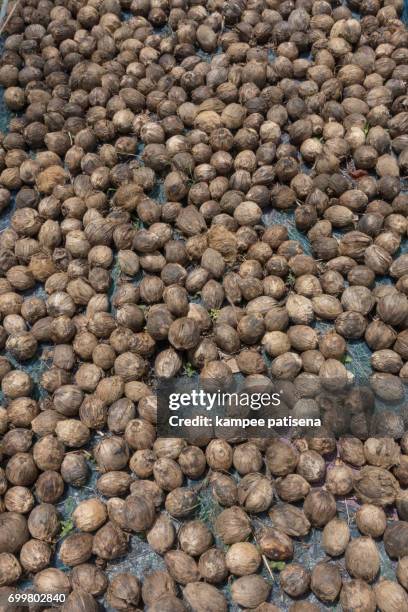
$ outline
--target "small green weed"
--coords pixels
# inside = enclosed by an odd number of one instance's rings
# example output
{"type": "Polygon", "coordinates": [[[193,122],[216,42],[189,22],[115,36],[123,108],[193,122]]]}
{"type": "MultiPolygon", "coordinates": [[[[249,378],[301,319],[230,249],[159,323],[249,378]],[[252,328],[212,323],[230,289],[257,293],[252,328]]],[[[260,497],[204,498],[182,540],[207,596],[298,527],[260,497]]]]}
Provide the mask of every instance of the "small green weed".
{"type": "Polygon", "coordinates": [[[210,319],[214,322],[216,321],[219,315],[219,309],[210,309],[209,313],[210,319]]]}
{"type": "Polygon", "coordinates": [[[60,522],[61,528],[59,538],[61,540],[68,536],[73,530],[74,526],[73,522],[71,518],[64,520],[60,522]]]}
{"type": "Polygon", "coordinates": [[[74,497],[68,497],[65,502],[64,507],[64,514],[68,517],[65,519],[60,521],[60,527],[59,540],[63,539],[69,535],[74,529],[74,524],[71,516],[76,504],[74,497]]]}
{"type": "Polygon", "coordinates": [[[279,572],[285,569],[286,565],[287,564],[283,561],[271,561],[268,563],[271,570],[275,571],[279,571],[279,572]]]}
{"type": "Polygon", "coordinates": [[[184,365],[183,374],[186,376],[190,378],[192,378],[196,373],[196,371],[192,364],[189,362],[188,362],[184,365]]]}
{"type": "Polygon", "coordinates": [[[138,230],[143,228],[143,224],[141,220],[138,217],[134,216],[136,217],[132,217],[132,224],[135,229],[139,229],[138,230]]]}

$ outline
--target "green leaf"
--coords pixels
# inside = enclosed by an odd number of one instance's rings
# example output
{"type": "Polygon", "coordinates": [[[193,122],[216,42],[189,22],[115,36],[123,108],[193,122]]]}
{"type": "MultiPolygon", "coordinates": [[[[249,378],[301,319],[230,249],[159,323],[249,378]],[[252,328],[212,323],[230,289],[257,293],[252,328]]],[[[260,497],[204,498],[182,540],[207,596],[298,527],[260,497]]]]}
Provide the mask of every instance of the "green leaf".
{"type": "Polygon", "coordinates": [[[283,561],[270,561],[269,564],[269,566],[271,570],[281,571],[286,568],[286,563],[283,561]]]}
{"type": "Polygon", "coordinates": [[[60,522],[61,528],[59,536],[60,539],[64,539],[66,537],[73,531],[74,527],[73,520],[70,518],[60,522]]]}
{"type": "Polygon", "coordinates": [[[217,309],[210,309],[209,314],[210,317],[213,322],[217,320],[218,316],[220,311],[217,309]]]}
{"type": "Polygon", "coordinates": [[[343,364],[352,363],[353,361],[352,357],[349,355],[347,354],[343,356],[342,360],[341,360],[343,364]]]}
{"type": "Polygon", "coordinates": [[[187,362],[184,367],[183,374],[186,376],[191,378],[192,377],[196,374],[196,371],[190,362],[187,362]]]}

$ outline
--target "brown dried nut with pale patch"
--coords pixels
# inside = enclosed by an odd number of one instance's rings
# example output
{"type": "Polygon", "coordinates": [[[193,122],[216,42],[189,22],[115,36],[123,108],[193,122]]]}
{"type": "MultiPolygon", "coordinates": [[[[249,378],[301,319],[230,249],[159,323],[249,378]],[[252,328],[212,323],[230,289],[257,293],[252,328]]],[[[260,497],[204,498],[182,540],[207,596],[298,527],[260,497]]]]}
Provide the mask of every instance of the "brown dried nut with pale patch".
{"type": "Polygon", "coordinates": [[[370,438],[364,442],[364,453],[368,464],[387,469],[399,464],[400,460],[400,449],[398,444],[393,440],[389,438],[370,438]]]}
{"type": "Polygon", "coordinates": [[[209,392],[227,388],[231,385],[233,378],[233,374],[228,364],[222,361],[209,361],[204,366],[200,374],[200,383],[205,390],[209,392]]]}
{"type": "Polygon", "coordinates": [[[87,532],[92,532],[97,530],[104,524],[107,519],[107,514],[105,504],[97,498],[89,499],[83,501],[78,504],[72,514],[72,519],[75,525],[80,531],[87,532]]]}
{"type": "Polygon", "coordinates": [[[104,593],[108,586],[108,579],[102,570],[93,564],[89,563],[81,564],[74,567],[70,575],[71,582],[73,589],[89,592],[92,596],[97,597],[104,593]]]}
{"type": "Polygon", "coordinates": [[[0,555],[0,586],[8,586],[16,583],[20,578],[22,573],[22,569],[19,562],[16,557],[12,554],[7,552],[2,552],[0,555]]]}
{"type": "Polygon", "coordinates": [[[130,459],[129,464],[131,471],[135,473],[138,478],[147,478],[151,476],[153,472],[153,468],[155,460],[155,455],[153,451],[149,449],[143,449],[135,452],[130,459]]]}
{"type": "Polygon", "coordinates": [[[35,492],[37,497],[41,502],[53,504],[57,502],[63,494],[64,490],[64,482],[61,476],[58,472],[51,470],[47,470],[41,473],[36,482],[35,487],[35,492]]]}
{"type": "Polygon", "coordinates": [[[253,609],[265,602],[269,595],[271,587],[263,577],[257,574],[250,575],[241,577],[234,581],[231,588],[232,602],[243,607],[253,609]]]}
{"type": "Polygon", "coordinates": [[[319,436],[308,436],[307,440],[307,444],[310,450],[314,450],[323,456],[331,455],[336,449],[336,441],[329,431],[323,429],[319,431],[319,436]]]}
{"type": "Polygon", "coordinates": [[[177,460],[179,456],[183,449],[188,448],[184,439],[178,438],[159,438],[155,440],[153,446],[153,450],[157,458],[165,458],[170,459],[177,460]]]}
{"type": "Polygon", "coordinates": [[[165,502],[165,508],[170,515],[176,518],[183,518],[189,516],[197,506],[197,493],[194,489],[187,487],[177,487],[168,493],[165,502]]]}
{"type": "Polygon", "coordinates": [[[238,491],[236,481],[229,475],[219,472],[215,472],[210,475],[210,481],[211,493],[214,498],[220,505],[229,507],[235,505],[238,499],[238,491]]]}
{"type": "Polygon", "coordinates": [[[404,589],[396,582],[389,580],[381,580],[374,588],[377,607],[382,612],[397,612],[397,610],[403,610],[408,608],[408,596],[404,589]]]}
{"type": "Polygon", "coordinates": [[[298,598],[307,593],[310,587],[310,579],[311,579],[309,571],[301,565],[296,563],[292,563],[287,565],[280,573],[280,584],[283,591],[293,598],[298,598]]]}
{"type": "Polygon", "coordinates": [[[155,429],[149,421],[141,418],[137,418],[129,421],[125,427],[124,438],[131,449],[139,450],[142,449],[151,449],[156,438],[156,434],[155,429]]]}
{"type": "Polygon", "coordinates": [[[147,541],[154,551],[162,555],[172,548],[173,545],[176,538],[176,532],[173,524],[170,518],[164,514],[160,514],[147,534],[147,541]]]}
{"type": "Polygon", "coordinates": [[[20,452],[28,452],[32,444],[32,431],[22,428],[17,428],[15,429],[11,429],[3,436],[2,445],[2,451],[5,455],[12,456],[20,452]]]}
{"type": "Polygon", "coordinates": [[[27,527],[27,521],[22,515],[14,512],[3,512],[0,516],[0,552],[10,553],[14,553],[19,551],[24,543],[29,539],[29,533],[27,527]]]}
{"type": "Polygon", "coordinates": [[[279,356],[290,351],[291,345],[290,339],[287,334],[280,331],[269,331],[263,336],[262,343],[263,346],[269,355],[274,358],[279,356]]]}
{"type": "Polygon", "coordinates": [[[329,556],[336,557],[342,555],[346,549],[347,546],[350,539],[350,531],[346,522],[341,519],[334,518],[325,525],[322,536],[322,547],[329,556]]]}
{"type": "Polygon", "coordinates": [[[121,437],[115,436],[102,438],[93,449],[93,454],[100,470],[103,473],[117,470],[121,470],[127,466],[129,458],[129,451],[127,443],[121,437]]]}
{"type": "Polygon", "coordinates": [[[363,504],[357,511],[355,517],[356,523],[359,530],[363,535],[371,536],[373,538],[378,538],[382,536],[387,526],[386,516],[384,510],[376,505],[370,504],[363,504]]]}
{"type": "Polygon", "coordinates": [[[64,455],[64,444],[53,435],[47,435],[38,440],[33,447],[33,458],[40,470],[57,470],[60,468],[64,455]]]}
{"type": "Polygon", "coordinates": [[[32,537],[49,543],[53,542],[60,528],[60,519],[56,508],[51,504],[39,504],[33,508],[28,518],[27,525],[29,531],[32,537]]]}
{"type": "Polygon", "coordinates": [[[214,584],[219,584],[224,581],[228,574],[228,570],[226,563],[225,553],[218,548],[212,548],[201,554],[198,564],[199,573],[205,581],[214,584]]]}
{"type": "Polygon", "coordinates": [[[17,487],[10,487],[6,492],[4,498],[4,504],[7,511],[16,512],[22,514],[26,514],[31,511],[34,505],[34,499],[33,495],[29,489],[25,487],[15,486],[17,487]]]}
{"type": "Polygon", "coordinates": [[[92,595],[88,593],[81,590],[76,590],[74,589],[68,596],[61,609],[63,612],[76,611],[80,611],[84,609],[89,610],[89,612],[97,612],[99,607],[97,602],[92,595]]]}
{"type": "Polygon", "coordinates": [[[269,512],[269,516],[274,527],[293,537],[305,536],[310,531],[310,523],[306,517],[302,509],[290,504],[278,504],[273,506],[269,512]]]}
{"type": "Polygon", "coordinates": [[[346,352],[347,348],[346,342],[342,336],[338,334],[334,331],[330,331],[320,338],[319,345],[319,349],[320,351],[326,359],[341,359],[346,352]]]}
{"type": "Polygon", "coordinates": [[[111,581],[107,590],[106,597],[107,603],[117,610],[125,610],[138,605],[141,593],[141,586],[137,577],[129,573],[119,573],[114,576],[111,581]]]}
{"type": "Polygon", "coordinates": [[[61,465],[61,474],[63,481],[75,487],[81,487],[87,483],[90,471],[84,455],[72,452],[66,454],[61,465]]]}
{"type": "Polygon", "coordinates": [[[371,466],[364,466],[356,475],[354,481],[354,487],[356,495],[360,502],[377,505],[381,507],[385,507],[394,503],[399,491],[399,486],[397,481],[391,473],[384,469],[371,466]]]}
{"type": "Polygon", "coordinates": [[[249,519],[246,513],[240,508],[236,506],[233,506],[224,510],[217,516],[215,523],[215,531],[225,544],[232,544],[244,541],[251,534],[251,527],[249,519]]]}
{"type": "Polygon", "coordinates": [[[404,389],[402,381],[398,376],[384,372],[376,372],[370,376],[370,385],[376,396],[385,401],[390,402],[397,402],[404,398],[404,389]]]}
{"type": "Polygon", "coordinates": [[[313,569],[311,576],[311,589],[313,592],[321,601],[330,603],[336,600],[341,590],[342,582],[340,571],[336,565],[326,562],[319,562],[313,569]]]}
{"type": "Polygon", "coordinates": [[[290,294],[287,300],[286,305],[286,309],[290,319],[294,325],[309,325],[313,321],[314,317],[313,306],[311,301],[306,297],[299,295],[294,294],[290,294]]]}
{"type": "Polygon", "coordinates": [[[310,485],[303,477],[296,474],[289,474],[282,478],[278,478],[275,482],[275,487],[278,494],[281,499],[286,502],[295,502],[304,499],[308,494],[310,490],[310,485]]]}
{"type": "Polygon", "coordinates": [[[139,479],[132,482],[130,486],[130,490],[132,494],[144,496],[149,496],[152,500],[156,508],[159,508],[163,503],[165,498],[165,494],[160,488],[154,481],[143,479],[139,479]]]}
{"type": "Polygon", "coordinates": [[[266,511],[271,505],[273,498],[273,487],[270,479],[258,473],[251,473],[253,474],[248,474],[242,478],[238,485],[238,502],[248,512],[254,513],[266,511]]]}
{"type": "Polygon", "coordinates": [[[156,461],[153,467],[153,475],[155,480],[159,487],[166,491],[172,491],[180,487],[183,482],[183,473],[178,463],[172,459],[163,457],[156,461]]]}
{"type": "Polygon", "coordinates": [[[366,462],[363,444],[361,440],[355,437],[348,436],[346,437],[340,438],[337,445],[340,456],[342,460],[356,467],[362,467],[366,462]]]}
{"type": "Polygon", "coordinates": [[[309,493],[305,500],[303,509],[306,516],[314,527],[321,528],[323,527],[336,516],[336,503],[335,499],[331,493],[322,489],[315,489],[309,493]]]}
{"type": "Polygon", "coordinates": [[[79,448],[86,445],[90,437],[90,430],[84,423],[76,419],[64,419],[66,420],[60,421],[56,424],[55,431],[58,439],[67,446],[73,448],[79,448]]]}
{"type": "Polygon", "coordinates": [[[256,533],[256,540],[261,551],[266,557],[275,561],[284,561],[293,558],[294,548],[293,543],[290,537],[280,530],[272,527],[261,527],[256,533]]]}
{"type": "Polygon", "coordinates": [[[127,551],[127,537],[120,527],[111,522],[108,522],[98,530],[94,537],[92,550],[93,554],[105,560],[111,560],[122,556],[127,551]]]}
{"type": "Polygon", "coordinates": [[[234,448],[233,455],[233,464],[235,468],[242,475],[260,471],[263,462],[261,453],[256,446],[250,443],[244,443],[234,448]]]}
{"type": "Polygon", "coordinates": [[[178,461],[183,472],[188,478],[197,479],[202,476],[206,468],[206,461],[204,453],[198,446],[189,446],[182,450],[178,458],[178,461]]]}
{"type": "Polygon", "coordinates": [[[33,581],[35,590],[37,593],[58,594],[62,594],[68,595],[71,590],[71,586],[69,578],[65,573],[58,569],[54,568],[46,568],[36,574],[33,581]]]}
{"type": "Polygon", "coordinates": [[[11,399],[17,399],[15,398],[30,396],[33,389],[33,382],[29,374],[23,371],[13,370],[4,375],[1,382],[1,389],[5,396],[11,399]]]}
{"type": "Polygon", "coordinates": [[[226,553],[225,562],[230,573],[239,576],[248,575],[256,572],[261,563],[261,556],[255,545],[248,542],[234,543],[226,553]]]}
{"type": "Polygon", "coordinates": [[[343,583],[343,586],[340,595],[340,604],[345,612],[351,612],[359,607],[369,612],[375,612],[376,608],[376,600],[374,590],[365,581],[358,579],[354,579],[343,583]]]}
{"type": "Polygon", "coordinates": [[[112,471],[101,475],[98,479],[96,485],[98,491],[103,495],[107,497],[114,497],[123,495],[128,492],[132,479],[130,475],[122,471],[112,471]]]}
{"type": "Polygon", "coordinates": [[[323,479],[326,471],[326,465],[324,460],[320,454],[312,450],[307,450],[300,454],[298,463],[296,468],[296,472],[303,477],[310,483],[317,483],[323,479]]]}
{"type": "Polygon", "coordinates": [[[174,581],[166,571],[157,570],[145,575],[142,587],[142,598],[145,604],[149,605],[159,600],[164,596],[169,595],[176,595],[176,590],[174,581]]]}
{"type": "Polygon", "coordinates": [[[407,555],[408,536],[408,523],[405,521],[396,521],[387,527],[383,537],[385,550],[390,558],[399,558],[407,555]]]}
{"type": "Polygon", "coordinates": [[[27,572],[34,573],[41,571],[50,565],[53,550],[50,545],[43,541],[34,539],[29,540],[22,546],[19,557],[22,568],[27,572]]]}
{"type": "Polygon", "coordinates": [[[169,595],[164,595],[158,600],[153,602],[149,607],[149,612],[186,612],[187,609],[184,603],[174,595],[167,594],[169,595]]]}
{"type": "Polygon", "coordinates": [[[349,494],[353,488],[353,472],[346,464],[337,464],[327,470],[326,481],[325,485],[328,491],[329,491],[336,496],[343,496],[349,494]]]}
{"type": "Polygon", "coordinates": [[[124,508],[124,519],[127,529],[136,532],[142,532],[148,530],[153,524],[155,517],[155,507],[153,501],[150,496],[144,497],[132,494],[126,498],[124,508]]]}
{"type": "Polygon", "coordinates": [[[347,547],[345,555],[346,568],[350,575],[355,578],[365,580],[371,583],[376,577],[380,568],[380,556],[376,545],[372,538],[366,536],[362,536],[351,540],[347,547]]]}
{"type": "Polygon", "coordinates": [[[203,522],[199,520],[194,520],[184,524],[180,529],[178,533],[178,540],[183,551],[194,557],[199,556],[205,552],[211,545],[213,540],[211,532],[203,522]]]}
{"type": "Polygon", "coordinates": [[[29,486],[33,485],[37,478],[38,474],[38,469],[31,454],[27,453],[17,453],[11,457],[7,463],[5,471],[7,479],[11,484],[18,486],[29,486]]]}
{"type": "Polygon", "coordinates": [[[171,550],[164,555],[164,560],[170,576],[179,584],[186,585],[192,582],[195,582],[199,580],[199,574],[197,565],[193,558],[181,550],[171,550]]]}
{"type": "Polygon", "coordinates": [[[282,440],[272,440],[266,451],[265,458],[268,468],[274,476],[285,476],[294,472],[299,460],[299,454],[291,444],[282,440]]]}
{"type": "Polygon", "coordinates": [[[84,563],[89,560],[92,555],[93,536],[91,534],[81,533],[74,533],[65,538],[59,551],[59,556],[61,560],[65,565],[72,566],[84,563]]]}

